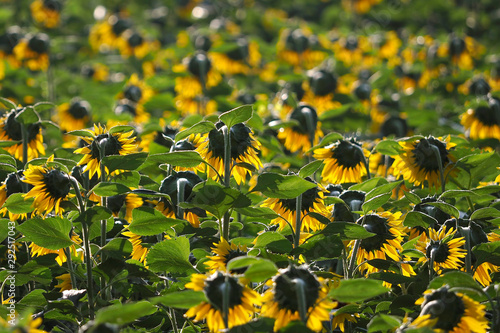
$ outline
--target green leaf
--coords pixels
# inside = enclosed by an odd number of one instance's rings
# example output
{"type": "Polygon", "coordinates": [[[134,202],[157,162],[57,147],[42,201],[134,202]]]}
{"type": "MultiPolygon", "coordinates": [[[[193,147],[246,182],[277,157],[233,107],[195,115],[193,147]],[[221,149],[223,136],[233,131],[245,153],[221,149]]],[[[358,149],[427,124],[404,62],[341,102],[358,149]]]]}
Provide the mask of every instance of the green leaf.
{"type": "Polygon", "coordinates": [[[378,332],[382,331],[383,332],[392,332],[401,325],[401,320],[397,317],[380,313],[374,317],[370,321],[367,326],[368,330],[368,333],[378,332]]]}
{"type": "Polygon", "coordinates": [[[272,261],[265,259],[261,259],[253,264],[246,270],[244,274],[245,278],[246,278],[252,282],[261,282],[270,278],[275,275],[279,271],[275,265],[272,261]]]}
{"type": "Polygon", "coordinates": [[[41,310],[42,308],[48,304],[47,301],[43,295],[46,291],[41,289],[36,289],[30,292],[19,301],[19,304],[25,305],[27,306],[36,308],[37,310],[41,310]]]}
{"type": "Polygon", "coordinates": [[[444,198],[454,198],[458,199],[464,197],[466,197],[477,196],[478,194],[472,191],[468,190],[447,190],[440,195],[438,199],[439,200],[443,201],[444,198]]]}
{"type": "Polygon", "coordinates": [[[200,154],[196,151],[178,151],[174,152],[166,153],[150,155],[148,158],[148,162],[158,163],[165,164],[169,164],[173,166],[188,167],[195,167],[204,162],[204,161],[200,154]]]}
{"type": "Polygon", "coordinates": [[[96,314],[95,325],[102,324],[111,324],[124,325],[132,322],[141,317],[144,317],[152,314],[156,312],[157,308],[152,304],[148,301],[141,301],[137,302],[123,304],[119,303],[100,309],[96,314]]]}
{"type": "Polygon", "coordinates": [[[399,274],[391,272],[380,272],[378,273],[374,273],[370,274],[370,278],[385,281],[389,283],[394,284],[410,283],[414,281],[414,277],[409,277],[399,274]]]}
{"type": "Polygon", "coordinates": [[[308,150],[311,151],[312,151],[318,148],[324,147],[332,143],[343,139],[343,135],[339,133],[334,132],[330,132],[332,133],[329,133],[325,136],[322,139],[319,144],[308,150]]]}
{"type": "Polygon", "coordinates": [[[495,265],[500,266],[500,241],[495,241],[497,242],[483,243],[475,246],[472,250],[473,254],[475,255],[476,259],[475,265],[476,267],[485,262],[489,262],[495,265]]]}
{"type": "Polygon", "coordinates": [[[120,238],[114,238],[105,245],[101,250],[108,256],[117,259],[121,260],[129,257],[133,250],[133,247],[131,243],[128,239],[120,238]]]}
{"type": "Polygon", "coordinates": [[[362,206],[362,209],[365,214],[369,212],[370,211],[375,210],[379,208],[389,201],[391,197],[392,193],[384,193],[386,194],[381,194],[374,197],[369,200],[365,201],[362,206]]]}
{"type": "Polygon", "coordinates": [[[73,245],[73,243],[69,236],[72,229],[72,222],[65,218],[53,217],[43,219],[34,217],[17,226],[17,230],[18,230],[25,235],[27,239],[39,246],[52,250],[57,250],[73,245]]]}
{"type": "Polygon", "coordinates": [[[116,170],[135,170],[143,164],[146,160],[149,154],[145,152],[136,153],[125,155],[114,155],[106,156],[102,159],[102,163],[108,168],[110,173],[116,170]]]}
{"type": "Polygon", "coordinates": [[[101,182],[96,185],[92,190],[95,194],[99,196],[106,197],[123,194],[130,192],[130,188],[124,185],[117,183],[105,182],[101,182]]]}
{"type": "Polygon", "coordinates": [[[146,259],[147,264],[152,272],[160,272],[165,271],[177,275],[181,274],[186,275],[197,272],[195,270],[189,261],[190,246],[189,241],[186,237],[182,236],[175,239],[168,239],[154,245],[150,249],[146,259]]]}
{"type": "Polygon", "coordinates": [[[282,235],[277,232],[265,232],[257,237],[255,243],[254,248],[263,248],[267,249],[272,252],[279,253],[288,253],[292,250],[292,246],[291,242],[282,235]]]}
{"type": "Polygon", "coordinates": [[[88,130],[75,130],[73,131],[68,132],[65,134],[72,135],[82,137],[87,137],[94,138],[94,133],[88,130]]]}
{"type": "Polygon", "coordinates": [[[133,126],[127,125],[116,125],[118,126],[114,126],[109,130],[109,134],[120,133],[126,132],[135,131],[135,129],[133,126]]]}
{"type": "Polygon", "coordinates": [[[215,126],[212,122],[208,121],[201,121],[186,129],[176,134],[175,139],[175,141],[179,141],[184,139],[191,135],[192,134],[203,134],[209,132],[213,129],[215,129],[215,126]]]}
{"type": "Polygon", "coordinates": [[[397,141],[393,140],[385,139],[385,140],[381,141],[375,146],[374,150],[384,155],[392,156],[399,155],[402,150],[401,146],[397,141]]]}
{"type": "Polygon", "coordinates": [[[307,177],[311,175],[319,169],[323,163],[323,161],[321,160],[315,160],[302,167],[299,171],[298,175],[303,178],[307,177]]]}
{"type": "Polygon", "coordinates": [[[500,217],[500,210],[491,207],[487,207],[485,208],[481,208],[473,212],[470,217],[470,220],[495,218],[500,217]]]}
{"type": "Polygon", "coordinates": [[[47,101],[42,101],[44,102],[39,102],[33,105],[34,110],[39,113],[44,111],[53,109],[57,106],[56,105],[52,103],[47,101]]]}
{"type": "Polygon", "coordinates": [[[458,209],[451,205],[443,202],[429,202],[425,204],[437,207],[438,208],[444,212],[456,218],[460,217],[460,213],[458,209]]]}
{"type": "Polygon", "coordinates": [[[32,212],[34,208],[32,206],[34,199],[32,198],[28,198],[25,200],[22,193],[14,193],[9,196],[5,202],[2,207],[7,209],[10,213],[15,214],[23,214],[27,213],[32,212]]]}
{"type": "Polygon", "coordinates": [[[9,155],[4,154],[0,154],[0,162],[4,164],[8,164],[14,166],[14,167],[18,165],[17,164],[15,158],[9,155]]]}
{"type": "Polygon", "coordinates": [[[243,105],[229,111],[223,113],[219,116],[219,120],[223,122],[229,129],[233,126],[239,123],[243,123],[251,118],[253,112],[252,105],[248,104],[249,105],[243,105]]]}
{"type": "Polygon", "coordinates": [[[17,105],[12,101],[6,98],[2,97],[0,97],[0,103],[4,105],[7,109],[17,109],[17,105]]]}
{"type": "Polygon", "coordinates": [[[404,192],[405,197],[412,203],[416,205],[421,203],[422,202],[420,197],[417,195],[411,192],[404,192]]]}
{"type": "Polygon", "coordinates": [[[292,254],[300,253],[304,255],[307,259],[313,260],[324,259],[328,259],[335,258],[341,255],[342,251],[344,250],[344,246],[340,237],[336,235],[328,235],[320,234],[310,238],[297,249],[292,250],[292,254]]]}
{"type": "Polygon", "coordinates": [[[381,194],[390,193],[398,186],[403,182],[401,181],[397,181],[395,182],[389,183],[381,185],[376,187],[366,194],[365,198],[365,202],[370,200],[370,199],[375,197],[381,194]]]}
{"type": "Polygon", "coordinates": [[[244,207],[242,208],[236,208],[235,210],[242,215],[248,217],[255,217],[267,219],[274,219],[278,217],[279,215],[277,214],[271,209],[267,207],[244,207]]]}
{"type": "Polygon", "coordinates": [[[471,288],[479,291],[482,290],[481,286],[477,283],[471,275],[467,273],[459,271],[451,271],[433,279],[429,284],[428,289],[437,289],[441,287],[446,284],[451,288],[456,287],[462,287],[471,288]]]}
{"type": "Polygon", "coordinates": [[[247,256],[241,256],[231,259],[227,264],[227,271],[231,271],[249,266],[261,260],[266,260],[264,259],[255,257],[247,256]]]}
{"type": "Polygon", "coordinates": [[[421,212],[415,211],[412,211],[408,212],[403,222],[403,225],[407,227],[422,227],[427,229],[430,225],[437,225],[438,223],[436,219],[428,215],[421,212]]]}
{"type": "Polygon", "coordinates": [[[369,232],[362,226],[358,224],[349,222],[334,221],[326,226],[321,232],[321,233],[326,235],[333,234],[339,235],[342,240],[346,240],[363,239],[371,237],[376,234],[369,232]]]}
{"type": "Polygon", "coordinates": [[[100,206],[95,206],[90,208],[89,208],[82,213],[84,214],[82,214],[75,219],[75,222],[85,223],[89,224],[97,222],[99,222],[102,220],[106,220],[111,217],[112,213],[108,208],[100,206]]]}
{"type": "Polygon", "coordinates": [[[137,207],[132,212],[132,221],[129,226],[129,230],[134,233],[141,236],[150,236],[159,234],[165,231],[171,227],[184,221],[165,217],[162,213],[155,209],[150,207],[137,207]]]}
{"type": "Polygon", "coordinates": [[[0,163],[0,170],[8,173],[17,172],[17,168],[14,166],[10,164],[2,163],[0,163]]]}
{"type": "Polygon", "coordinates": [[[386,184],[389,182],[384,178],[380,177],[376,177],[367,180],[359,184],[356,184],[350,187],[349,186],[349,190],[354,190],[368,192],[381,185],[386,184]]]}
{"type": "Polygon", "coordinates": [[[141,176],[139,172],[135,171],[127,171],[125,172],[121,172],[111,178],[111,181],[114,182],[119,183],[128,187],[134,188],[138,187],[141,180],[141,176]]]}
{"type": "Polygon", "coordinates": [[[260,191],[265,196],[273,198],[288,199],[293,199],[304,192],[317,186],[315,183],[306,180],[296,175],[289,175],[285,176],[274,173],[264,173],[258,176],[257,184],[250,192],[260,191]]]}
{"type": "Polygon", "coordinates": [[[188,309],[197,305],[203,302],[208,302],[204,292],[200,291],[188,290],[184,290],[186,291],[181,291],[169,293],[168,294],[150,299],[153,304],[161,304],[168,307],[184,309],[188,309]]]}
{"type": "Polygon", "coordinates": [[[14,145],[19,144],[22,142],[20,141],[3,140],[0,140],[0,147],[9,147],[14,145]]]}
{"type": "Polygon", "coordinates": [[[341,280],[339,287],[330,290],[329,295],[338,301],[347,303],[362,302],[368,299],[375,297],[384,293],[388,292],[390,289],[383,286],[383,282],[378,280],[368,279],[352,279],[348,280],[341,280]]]}
{"type": "Polygon", "coordinates": [[[26,125],[33,124],[39,122],[40,120],[38,113],[35,111],[33,107],[27,106],[29,107],[26,107],[14,117],[20,123],[26,125]]]}

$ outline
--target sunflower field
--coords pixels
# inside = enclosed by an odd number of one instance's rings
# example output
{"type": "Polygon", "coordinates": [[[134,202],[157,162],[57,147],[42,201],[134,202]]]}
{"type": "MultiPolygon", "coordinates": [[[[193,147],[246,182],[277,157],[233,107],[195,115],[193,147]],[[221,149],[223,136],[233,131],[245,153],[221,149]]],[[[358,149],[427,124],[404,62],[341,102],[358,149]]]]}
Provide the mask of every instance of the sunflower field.
{"type": "Polygon", "coordinates": [[[155,0],[133,1],[105,0],[0,0],[0,161],[0,332],[163,332],[186,333],[217,332],[245,333],[270,332],[417,332],[500,333],[500,101],[500,6],[496,0],[273,0],[155,0]]]}

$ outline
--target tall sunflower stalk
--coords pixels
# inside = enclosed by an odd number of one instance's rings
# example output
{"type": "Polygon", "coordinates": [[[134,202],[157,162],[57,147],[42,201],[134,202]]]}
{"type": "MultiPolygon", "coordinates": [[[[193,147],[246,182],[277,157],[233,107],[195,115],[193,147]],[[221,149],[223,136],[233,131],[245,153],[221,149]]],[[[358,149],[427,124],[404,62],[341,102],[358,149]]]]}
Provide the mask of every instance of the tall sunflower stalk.
{"type": "MultiPolygon", "coordinates": [[[[224,185],[229,188],[230,187],[231,167],[232,156],[231,155],[231,142],[230,131],[226,124],[222,127],[222,131],[224,136],[224,185]]],[[[222,238],[228,240],[229,240],[229,231],[230,215],[229,211],[224,214],[222,225],[222,238]]]]}

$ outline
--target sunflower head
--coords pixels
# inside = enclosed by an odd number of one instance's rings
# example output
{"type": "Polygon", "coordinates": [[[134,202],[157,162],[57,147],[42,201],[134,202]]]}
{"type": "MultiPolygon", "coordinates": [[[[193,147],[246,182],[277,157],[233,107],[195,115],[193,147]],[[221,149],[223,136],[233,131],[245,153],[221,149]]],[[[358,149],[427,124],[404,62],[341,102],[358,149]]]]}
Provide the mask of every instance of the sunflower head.
{"type": "Polygon", "coordinates": [[[233,49],[229,50],[226,54],[230,59],[237,61],[244,60],[248,58],[249,54],[249,43],[246,37],[240,37],[235,40],[236,47],[233,49]]]}
{"type": "Polygon", "coordinates": [[[197,77],[204,82],[206,82],[207,76],[210,70],[212,65],[210,60],[206,54],[206,53],[201,51],[197,51],[189,60],[188,65],[188,69],[190,73],[197,77]]]}
{"type": "Polygon", "coordinates": [[[15,46],[20,42],[23,36],[20,26],[10,26],[4,34],[0,35],[0,55],[4,54],[7,55],[12,55],[14,51],[15,46]]]}
{"type": "Polygon", "coordinates": [[[8,174],[7,177],[4,182],[7,197],[8,197],[12,194],[17,193],[22,193],[24,192],[23,187],[23,182],[22,180],[24,176],[24,172],[25,171],[21,170],[16,172],[8,174]]]}
{"type": "Polygon", "coordinates": [[[212,42],[209,36],[201,34],[198,34],[193,40],[194,46],[196,50],[200,50],[206,52],[208,52],[210,49],[212,45],[212,42]]]}
{"type": "Polygon", "coordinates": [[[112,15],[108,18],[108,22],[111,27],[111,30],[113,34],[117,37],[119,36],[128,29],[132,26],[132,22],[129,19],[117,16],[118,15],[112,15]]]}
{"type": "Polygon", "coordinates": [[[335,91],[337,87],[337,79],[332,73],[325,70],[312,70],[308,72],[309,82],[309,86],[315,95],[320,96],[325,96],[335,91]]]}
{"type": "Polygon", "coordinates": [[[417,300],[416,304],[421,306],[421,311],[418,317],[412,322],[412,326],[421,327],[427,327],[441,331],[452,332],[467,332],[486,333],[488,326],[488,321],[485,317],[485,306],[478,303],[465,295],[451,291],[449,287],[446,285],[436,290],[427,290],[424,297],[417,300]]]}
{"type": "Polygon", "coordinates": [[[325,196],[329,196],[338,197],[344,192],[344,190],[342,186],[338,184],[329,184],[324,188],[326,189],[325,196]]]}
{"type": "Polygon", "coordinates": [[[333,211],[332,213],[334,221],[340,221],[355,222],[359,218],[359,214],[353,212],[361,211],[365,198],[365,192],[359,191],[347,190],[340,194],[339,198],[343,200],[345,204],[339,203],[334,204],[333,211]]]}
{"type": "Polygon", "coordinates": [[[455,35],[452,35],[448,43],[448,47],[449,55],[452,57],[457,57],[461,55],[466,49],[466,45],[465,41],[461,38],[455,35]]]}
{"type": "Polygon", "coordinates": [[[30,50],[38,54],[44,54],[48,53],[49,50],[50,40],[48,35],[44,33],[39,33],[37,34],[31,35],[28,40],[28,44],[27,45],[30,50]]]}
{"type": "MultiPolygon", "coordinates": [[[[444,223],[446,221],[451,218],[451,216],[437,207],[429,204],[430,203],[435,203],[443,201],[438,200],[436,196],[428,196],[422,199],[421,203],[415,205],[412,211],[420,212],[428,215],[432,217],[437,220],[438,224],[429,226],[436,230],[439,229],[444,223]]],[[[417,226],[412,228],[412,232],[410,234],[410,238],[413,238],[417,235],[427,231],[426,229],[422,227],[417,226]]]]}
{"type": "Polygon", "coordinates": [[[407,135],[409,130],[408,125],[406,119],[402,118],[399,116],[390,116],[380,125],[380,133],[382,137],[390,137],[388,136],[403,137],[407,135]]]}
{"type": "Polygon", "coordinates": [[[289,33],[286,37],[286,48],[299,54],[303,53],[305,50],[309,49],[310,45],[310,40],[304,33],[301,29],[296,29],[294,30],[289,32],[289,33]]]}
{"type": "Polygon", "coordinates": [[[363,226],[367,231],[375,234],[376,235],[361,240],[361,247],[367,251],[371,251],[380,250],[383,246],[383,244],[389,240],[395,239],[397,236],[390,232],[390,227],[387,222],[387,219],[380,216],[376,214],[369,214],[359,218],[363,220],[363,226]]]}
{"type": "MultiPolygon", "coordinates": [[[[218,244],[214,243],[215,247],[211,250],[217,255],[209,257],[209,261],[205,262],[205,265],[211,270],[215,270],[226,271],[227,264],[230,260],[238,257],[242,257],[247,256],[247,247],[244,245],[238,245],[231,243],[222,238],[218,244]]],[[[231,270],[230,273],[235,274],[241,274],[246,271],[246,267],[235,269],[236,270],[231,270]]]]}
{"type": "Polygon", "coordinates": [[[90,103],[84,100],[78,98],[74,98],[70,103],[64,103],[57,108],[58,113],[56,119],[59,123],[60,129],[68,131],[79,130],[85,128],[91,116],[91,107],[90,103]]]}
{"type": "Polygon", "coordinates": [[[474,80],[472,80],[468,88],[469,90],[469,94],[475,96],[479,97],[488,95],[488,94],[491,90],[491,88],[487,81],[483,78],[481,77],[474,80]]]}

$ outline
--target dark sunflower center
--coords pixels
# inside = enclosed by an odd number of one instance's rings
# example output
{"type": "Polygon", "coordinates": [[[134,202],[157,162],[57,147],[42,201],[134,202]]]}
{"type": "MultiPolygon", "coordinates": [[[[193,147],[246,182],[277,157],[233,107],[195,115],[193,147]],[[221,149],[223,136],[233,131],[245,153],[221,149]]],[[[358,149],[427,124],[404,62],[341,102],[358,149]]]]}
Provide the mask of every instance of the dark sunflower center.
{"type": "Polygon", "coordinates": [[[371,214],[361,218],[364,219],[363,227],[368,231],[375,234],[374,236],[361,240],[360,247],[369,252],[382,249],[384,243],[388,241],[396,238],[390,231],[387,219],[379,216],[371,214]]]}
{"type": "Polygon", "coordinates": [[[177,134],[177,130],[166,126],[163,132],[157,132],[155,137],[154,140],[155,143],[162,145],[168,148],[170,148],[172,144],[172,142],[171,141],[166,139],[165,137],[171,138],[173,140],[175,137],[176,132],[177,134]]]}
{"type": "Polygon", "coordinates": [[[248,41],[244,38],[240,38],[236,41],[236,45],[237,44],[235,48],[227,52],[226,54],[230,59],[238,61],[243,60],[247,58],[249,54],[249,48],[248,41]]]}
{"type": "MultiPolygon", "coordinates": [[[[20,109],[10,112],[4,125],[4,130],[9,138],[14,141],[18,141],[22,140],[22,132],[21,125],[15,118],[18,112],[19,112],[23,109],[20,109]]],[[[37,138],[36,137],[40,131],[40,123],[34,123],[27,126],[28,136],[28,143],[37,138]]]]}
{"type": "Polygon", "coordinates": [[[364,157],[363,153],[359,144],[344,140],[341,140],[332,152],[332,158],[336,159],[338,164],[345,168],[353,168],[359,165],[364,162],[364,157]]]}
{"type": "Polygon", "coordinates": [[[4,51],[6,55],[7,54],[12,54],[14,48],[22,37],[22,34],[20,28],[16,26],[14,26],[9,28],[7,32],[4,34],[0,35],[0,50],[4,51]]]}
{"type": "Polygon", "coordinates": [[[60,12],[62,7],[60,1],[56,0],[44,0],[43,3],[43,7],[44,7],[50,10],[60,12]]]}
{"type": "Polygon", "coordinates": [[[23,184],[21,180],[22,175],[23,177],[23,173],[24,172],[20,171],[18,172],[9,174],[5,180],[6,192],[7,197],[14,193],[23,193],[23,184]]]}
{"type": "MultiPolygon", "coordinates": [[[[229,252],[225,257],[224,263],[227,265],[228,262],[233,259],[236,258],[244,256],[247,256],[247,253],[240,250],[241,249],[238,249],[234,250],[229,250],[229,252]]],[[[245,267],[237,269],[236,269],[229,271],[232,273],[237,274],[241,274],[245,272],[247,268],[245,267]]]]}
{"type": "Polygon", "coordinates": [[[295,29],[292,33],[288,35],[286,41],[286,45],[287,49],[291,50],[297,53],[302,53],[309,48],[309,41],[308,37],[304,35],[302,31],[299,29],[295,29]]]}
{"type": "Polygon", "coordinates": [[[303,134],[311,134],[310,131],[314,132],[316,130],[318,119],[316,110],[312,106],[306,105],[300,105],[294,109],[291,114],[290,118],[298,121],[299,125],[293,127],[293,131],[303,134]],[[307,124],[310,123],[310,125],[307,124]],[[308,127],[311,126],[311,128],[308,127]]]}
{"type": "Polygon", "coordinates": [[[439,171],[439,166],[436,155],[432,147],[433,146],[437,147],[439,151],[441,160],[439,162],[444,168],[449,161],[448,156],[448,152],[445,145],[442,142],[431,137],[427,139],[422,139],[417,143],[412,151],[415,159],[415,164],[422,169],[429,171],[439,171]]]}
{"type": "Polygon", "coordinates": [[[368,100],[370,97],[372,89],[369,83],[364,82],[355,88],[354,93],[358,99],[359,98],[361,100],[368,100]]]}
{"type": "Polygon", "coordinates": [[[448,331],[452,331],[460,322],[465,312],[465,305],[461,297],[452,292],[449,292],[446,287],[442,287],[431,294],[425,296],[425,300],[422,306],[421,315],[430,314],[432,318],[438,318],[438,322],[434,326],[434,328],[448,331]]]}
{"type": "Polygon", "coordinates": [[[313,72],[309,79],[309,84],[314,94],[320,96],[324,96],[330,93],[334,92],[337,86],[337,81],[335,77],[330,73],[323,70],[313,72]]]}
{"type": "Polygon", "coordinates": [[[122,207],[125,202],[126,195],[114,195],[116,196],[111,196],[107,198],[107,205],[110,210],[114,213],[118,213],[122,207]]]}
{"type": "Polygon", "coordinates": [[[335,221],[340,221],[355,222],[359,215],[351,213],[354,211],[361,211],[365,198],[365,193],[360,191],[345,191],[338,197],[345,202],[345,204],[339,203],[334,204],[333,213],[333,217],[335,221]]]}
{"type": "Polygon", "coordinates": [[[29,39],[28,44],[29,49],[39,54],[43,54],[48,52],[49,46],[49,37],[45,34],[41,33],[36,35],[35,35],[29,39]]]}
{"type": "Polygon", "coordinates": [[[137,103],[141,99],[142,95],[142,91],[141,88],[135,85],[130,85],[125,89],[124,94],[125,98],[137,103]]]}
{"type": "Polygon", "coordinates": [[[107,134],[101,134],[96,137],[90,146],[91,154],[92,158],[100,160],[100,149],[102,149],[104,153],[103,155],[106,156],[114,155],[118,155],[122,146],[120,142],[119,142],[117,138],[110,134],[106,133],[107,134]]]}
{"type": "Polygon", "coordinates": [[[176,205],[178,204],[177,195],[179,186],[184,186],[184,198],[181,200],[185,201],[189,198],[192,192],[193,187],[197,184],[202,181],[200,177],[194,173],[190,171],[183,171],[169,176],[163,180],[158,191],[169,195],[173,204],[176,205]],[[181,184],[184,183],[184,185],[181,184]]]}
{"type": "MultiPolygon", "coordinates": [[[[250,129],[242,123],[240,123],[231,127],[230,133],[231,147],[231,159],[235,160],[243,156],[251,149],[255,149],[252,145],[252,139],[250,135],[250,129]]],[[[224,137],[223,133],[220,129],[224,124],[220,122],[216,124],[217,129],[211,130],[209,133],[209,143],[208,148],[214,158],[224,158],[224,137]]]]}
{"type": "Polygon", "coordinates": [[[464,40],[460,38],[456,37],[453,37],[449,45],[449,50],[450,56],[457,56],[461,54],[465,49],[466,45],[464,40]]]}
{"type": "Polygon", "coordinates": [[[89,116],[89,112],[90,106],[87,102],[82,101],[78,101],[71,104],[68,111],[74,119],[82,119],[88,116],[89,116]]]}
{"type": "Polygon", "coordinates": [[[479,106],[479,107],[475,109],[475,116],[482,124],[487,126],[500,125],[500,108],[489,107],[485,106],[479,106]]]}
{"type": "Polygon", "coordinates": [[[131,47],[135,47],[139,46],[143,43],[144,39],[139,33],[135,32],[128,38],[128,43],[131,47]]]}
{"type": "Polygon", "coordinates": [[[135,106],[136,105],[132,105],[132,102],[127,102],[120,102],[115,108],[115,114],[120,115],[124,114],[128,114],[134,116],[134,118],[137,114],[137,110],[135,106]]]}
{"type": "Polygon", "coordinates": [[[230,309],[242,304],[243,292],[243,288],[237,281],[234,277],[222,275],[224,274],[219,273],[215,278],[206,280],[206,284],[204,290],[206,296],[211,305],[220,311],[222,311],[223,307],[223,299],[224,291],[227,290],[229,295],[229,301],[228,308],[230,309]]]}
{"type": "Polygon", "coordinates": [[[275,279],[275,288],[274,301],[278,304],[280,309],[287,309],[294,312],[299,311],[298,294],[297,280],[302,280],[305,290],[305,296],[306,310],[315,305],[319,295],[320,284],[314,275],[305,269],[291,267],[275,279]]]}
{"type": "Polygon", "coordinates": [[[396,137],[402,137],[406,135],[408,131],[408,126],[406,120],[399,117],[393,116],[392,116],[382,123],[380,131],[382,135],[382,136],[386,137],[392,135],[396,137]]]}
{"type": "Polygon", "coordinates": [[[435,255],[434,256],[434,261],[437,263],[443,263],[446,261],[450,254],[449,248],[447,244],[440,241],[437,241],[431,240],[429,244],[426,249],[426,256],[431,259],[431,254],[434,250],[435,255]]]}
{"type": "Polygon", "coordinates": [[[200,52],[200,53],[195,54],[190,60],[188,64],[188,70],[194,75],[198,77],[203,77],[204,79],[209,71],[210,71],[211,67],[211,62],[209,58],[207,57],[205,53],[200,52]]]}
{"type": "Polygon", "coordinates": [[[120,35],[131,26],[131,22],[127,20],[114,17],[113,17],[111,18],[110,19],[110,23],[112,26],[112,31],[116,37],[120,35]]]}
{"type": "Polygon", "coordinates": [[[46,191],[49,193],[52,198],[63,198],[67,196],[70,190],[70,182],[69,177],[65,174],[58,170],[53,169],[44,174],[43,174],[45,186],[46,191]]]}
{"type": "MultiPolygon", "coordinates": [[[[317,187],[309,189],[302,194],[302,203],[301,210],[302,212],[306,212],[310,211],[313,207],[314,203],[319,197],[318,193],[319,191],[317,187]]],[[[295,211],[296,209],[296,199],[280,199],[280,204],[281,202],[282,207],[289,211],[295,211]]]]}

